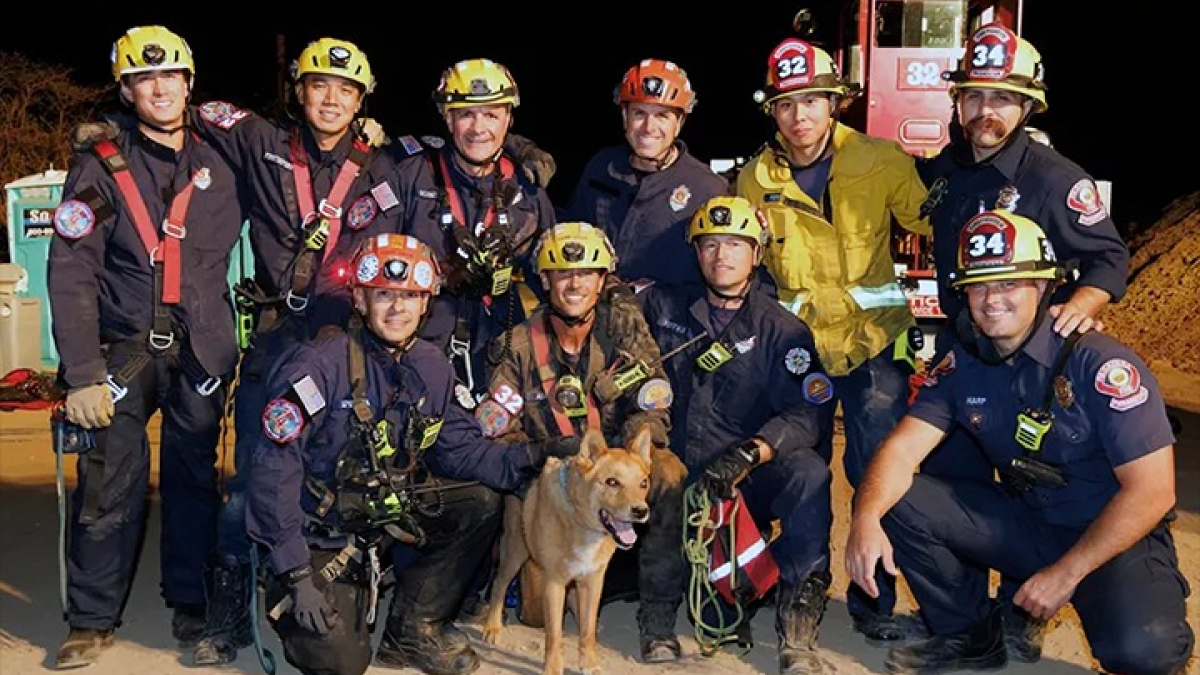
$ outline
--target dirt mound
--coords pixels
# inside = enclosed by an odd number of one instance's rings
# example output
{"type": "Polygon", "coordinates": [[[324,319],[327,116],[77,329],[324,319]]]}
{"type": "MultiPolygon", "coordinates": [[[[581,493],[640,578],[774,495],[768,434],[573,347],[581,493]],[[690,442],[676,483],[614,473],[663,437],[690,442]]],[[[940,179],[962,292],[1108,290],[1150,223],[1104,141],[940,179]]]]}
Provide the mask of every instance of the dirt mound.
{"type": "Polygon", "coordinates": [[[1119,302],[1105,309],[1102,316],[1107,331],[1131,347],[1147,362],[1161,361],[1184,373],[1200,375],[1200,276],[1200,207],[1200,191],[1176,200],[1165,209],[1160,220],[1130,242],[1131,258],[1128,294],[1119,302]]]}

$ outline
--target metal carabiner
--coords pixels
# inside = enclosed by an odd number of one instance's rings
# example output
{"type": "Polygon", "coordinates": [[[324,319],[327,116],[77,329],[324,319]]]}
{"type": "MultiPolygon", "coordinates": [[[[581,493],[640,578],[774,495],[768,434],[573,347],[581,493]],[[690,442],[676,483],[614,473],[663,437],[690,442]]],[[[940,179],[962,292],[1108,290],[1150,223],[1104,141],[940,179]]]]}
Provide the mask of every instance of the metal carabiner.
{"type": "Polygon", "coordinates": [[[306,296],[296,295],[293,291],[289,290],[286,296],[285,301],[288,308],[294,312],[301,312],[305,310],[308,304],[308,297],[306,296]]]}
{"type": "Polygon", "coordinates": [[[174,336],[173,332],[164,334],[158,333],[151,329],[148,338],[148,344],[155,349],[160,351],[164,351],[172,346],[174,340],[174,336]]]}
{"type": "Polygon", "coordinates": [[[107,385],[110,390],[114,404],[120,401],[128,392],[128,387],[122,386],[117,383],[111,374],[107,376],[107,385]]]}
{"type": "Polygon", "coordinates": [[[222,381],[220,377],[211,376],[203,381],[196,383],[195,389],[198,394],[204,397],[209,396],[217,390],[221,384],[222,381]]]}

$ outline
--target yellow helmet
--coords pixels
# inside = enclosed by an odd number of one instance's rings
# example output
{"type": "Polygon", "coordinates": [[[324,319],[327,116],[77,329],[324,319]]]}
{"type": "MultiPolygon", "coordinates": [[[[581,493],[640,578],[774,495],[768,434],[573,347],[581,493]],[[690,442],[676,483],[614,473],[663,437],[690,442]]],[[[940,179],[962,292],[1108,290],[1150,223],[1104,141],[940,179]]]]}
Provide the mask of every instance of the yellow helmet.
{"type": "Polygon", "coordinates": [[[114,43],[111,54],[112,72],[115,80],[119,82],[123,76],[143,72],[166,70],[185,70],[194,78],[195,70],[193,56],[190,48],[184,39],[161,25],[132,27],[114,43]]]}
{"type": "Polygon", "coordinates": [[[536,267],[538,273],[554,270],[598,270],[611,273],[615,270],[617,258],[611,243],[603,231],[586,222],[561,222],[545,232],[538,242],[536,253],[536,267]]]}
{"type": "Polygon", "coordinates": [[[687,242],[692,243],[696,237],[713,234],[724,234],[745,237],[764,247],[768,245],[770,236],[765,215],[746,198],[738,196],[718,196],[709,199],[696,211],[691,220],[687,234],[687,242]]]}
{"type": "Polygon", "coordinates": [[[371,67],[365,53],[352,42],[328,37],[323,37],[308,44],[297,59],[291,65],[291,75],[294,80],[298,80],[303,76],[310,73],[340,76],[356,83],[363,87],[364,93],[369,94],[374,90],[376,83],[371,67]]]}
{"type": "Polygon", "coordinates": [[[1042,112],[1048,108],[1042,59],[1040,54],[1033,45],[1002,24],[992,22],[977,29],[968,42],[959,69],[942,73],[942,78],[951,82],[950,93],[953,98],[962,88],[985,88],[1005,90],[1022,94],[1034,100],[1034,112],[1042,112]]]}
{"type": "Polygon", "coordinates": [[[1038,224],[1028,218],[1000,209],[980,212],[968,220],[960,232],[957,255],[957,268],[948,275],[951,286],[956,288],[975,283],[1020,279],[1060,279],[1063,271],[1055,255],[1053,247],[1038,224]]]}
{"type": "Polygon", "coordinates": [[[515,108],[519,105],[520,99],[518,89],[515,81],[506,67],[488,59],[471,59],[459,62],[444,71],[433,96],[441,115],[450,110],[471,107],[481,105],[508,104],[515,108]]]}
{"type": "Polygon", "coordinates": [[[754,100],[762,105],[764,112],[770,114],[770,105],[777,99],[799,93],[829,93],[847,97],[858,94],[858,86],[847,83],[839,74],[835,63],[826,51],[797,38],[788,38],[775,47],[769,56],[765,88],[754,93],[754,100]]]}

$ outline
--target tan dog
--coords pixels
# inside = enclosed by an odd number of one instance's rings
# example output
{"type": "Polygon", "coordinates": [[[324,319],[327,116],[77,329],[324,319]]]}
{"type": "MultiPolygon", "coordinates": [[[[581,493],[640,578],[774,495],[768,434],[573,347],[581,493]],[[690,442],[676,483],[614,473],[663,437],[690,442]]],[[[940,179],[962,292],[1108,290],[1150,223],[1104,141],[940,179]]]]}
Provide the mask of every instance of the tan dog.
{"type": "Polygon", "coordinates": [[[631,548],[637,537],[632,524],[647,521],[652,442],[650,430],[643,426],[628,449],[608,448],[601,433],[591,429],[584,435],[578,456],[565,460],[550,458],[523,501],[511,496],[506,499],[505,518],[497,574],[491,590],[490,607],[482,633],[485,643],[495,644],[503,626],[504,594],[525,561],[538,565],[543,583],[542,595],[545,627],[544,675],[560,675],[563,671],[563,612],[568,585],[575,582],[581,668],[586,674],[599,672],[596,644],[597,621],[605,572],[616,547],[631,548]]]}

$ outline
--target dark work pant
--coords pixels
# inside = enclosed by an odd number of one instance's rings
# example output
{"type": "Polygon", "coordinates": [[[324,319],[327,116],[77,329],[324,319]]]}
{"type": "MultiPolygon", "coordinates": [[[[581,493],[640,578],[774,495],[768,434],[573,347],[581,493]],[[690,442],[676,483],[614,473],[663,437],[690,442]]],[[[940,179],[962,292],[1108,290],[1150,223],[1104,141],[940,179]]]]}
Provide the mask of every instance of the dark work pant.
{"type": "MultiPolygon", "coordinates": [[[[440,493],[424,493],[417,497],[426,509],[438,515],[415,515],[427,538],[427,543],[414,554],[410,546],[398,545],[393,547],[396,564],[396,582],[388,624],[398,626],[408,622],[450,622],[457,616],[477,570],[492,553],[492,545],[503,521],[502,494],[483,485],[471,485],[446,490],[440,493]]],[[[443,485],[451,486],[459,483],[453,481],[442,481],[443,485]]]]}
{"type": "MultiPolygon", "coordinates": [[[[998,484],[988,482],[946,481],[918,474],[908,492],[882,521],[896,553],[896,558],[932,632],[938,635],[961,633],[985,617],[990,603],[987,593],[989,567],[1021,582],[1058,560],[1081,537],[1083,530],[1046,523],[1043,513],[1008,495],[998,484]]],[[[1164,524],[1086,577],[1078,586],[1072,600],[1096,658],[1107,671],[1133,675],[1168,675],[1187,662],[1195,638],[1186,621],[1187,582],[1179,570],[1172,534],[1164,524]]]]}
{"type": "MultiPolygon", "coordinates": [[[[360,675],[368,669],[372,658],[371,625],[367,623],[369,595],[368,590],[359,578],[338,577],[332,584],[318,577],[315,582],[324,592],[326,602],[337,611],[337,620],[332,629],[324,635],[310,631],[300,626],[290,611],[283,614],[273,625],[283,645],[286,661],[306,675],[360,675]]],[[[269,580],[266,604],[268,611],[291,591],[273,578],[269,580]]],[[[313,550],[311,563],[314,570],[319,570],[337,554],[334,550],[313,550]]]]}
{"type": "MultiPolygon", "coordinates": [[[[908,410],[909,380],[912,370],[907,363],[893,359],[893,344],[846,375],[832,378],[834,398],[841,404],[845,434],[844,471],[850,486],[857,490],[869,463],[883,441],[908,410]]],[[[872,598],[854,583],[847,589],[847,604],[851,614],[860,615],[870,613],[892,614],[896,600],[896,579],[879,567],[876,573],[876,580],[880,593],[879,598],[872,598]]],[[[832,457],[832,447],[822,454],[832,457]]]]}
{"type": "MultiPolygon", "coordinates": [[[[150,362],[129,382],[127,394],[116,403],[112,425],[96,435],[98,448],[78,458],[78,485],[74,492],[68,559],[68,621],[72,627],[105,630],[118,624],[126,602],[145,527],[151,451],[145,428],[151,416],[161,409],[159,492],[162,504],[161,559],[162,595],[169,604],[204,604],[204,568],[214,548],[219,497],[216,488],[216,454],[226,389],[223,385],[206,397],[196,391],[195,382],[179,369],[174,358],[158,358],[150,362]]],[[[113,373],[121,364],[110,364],[113,373]]]]}

